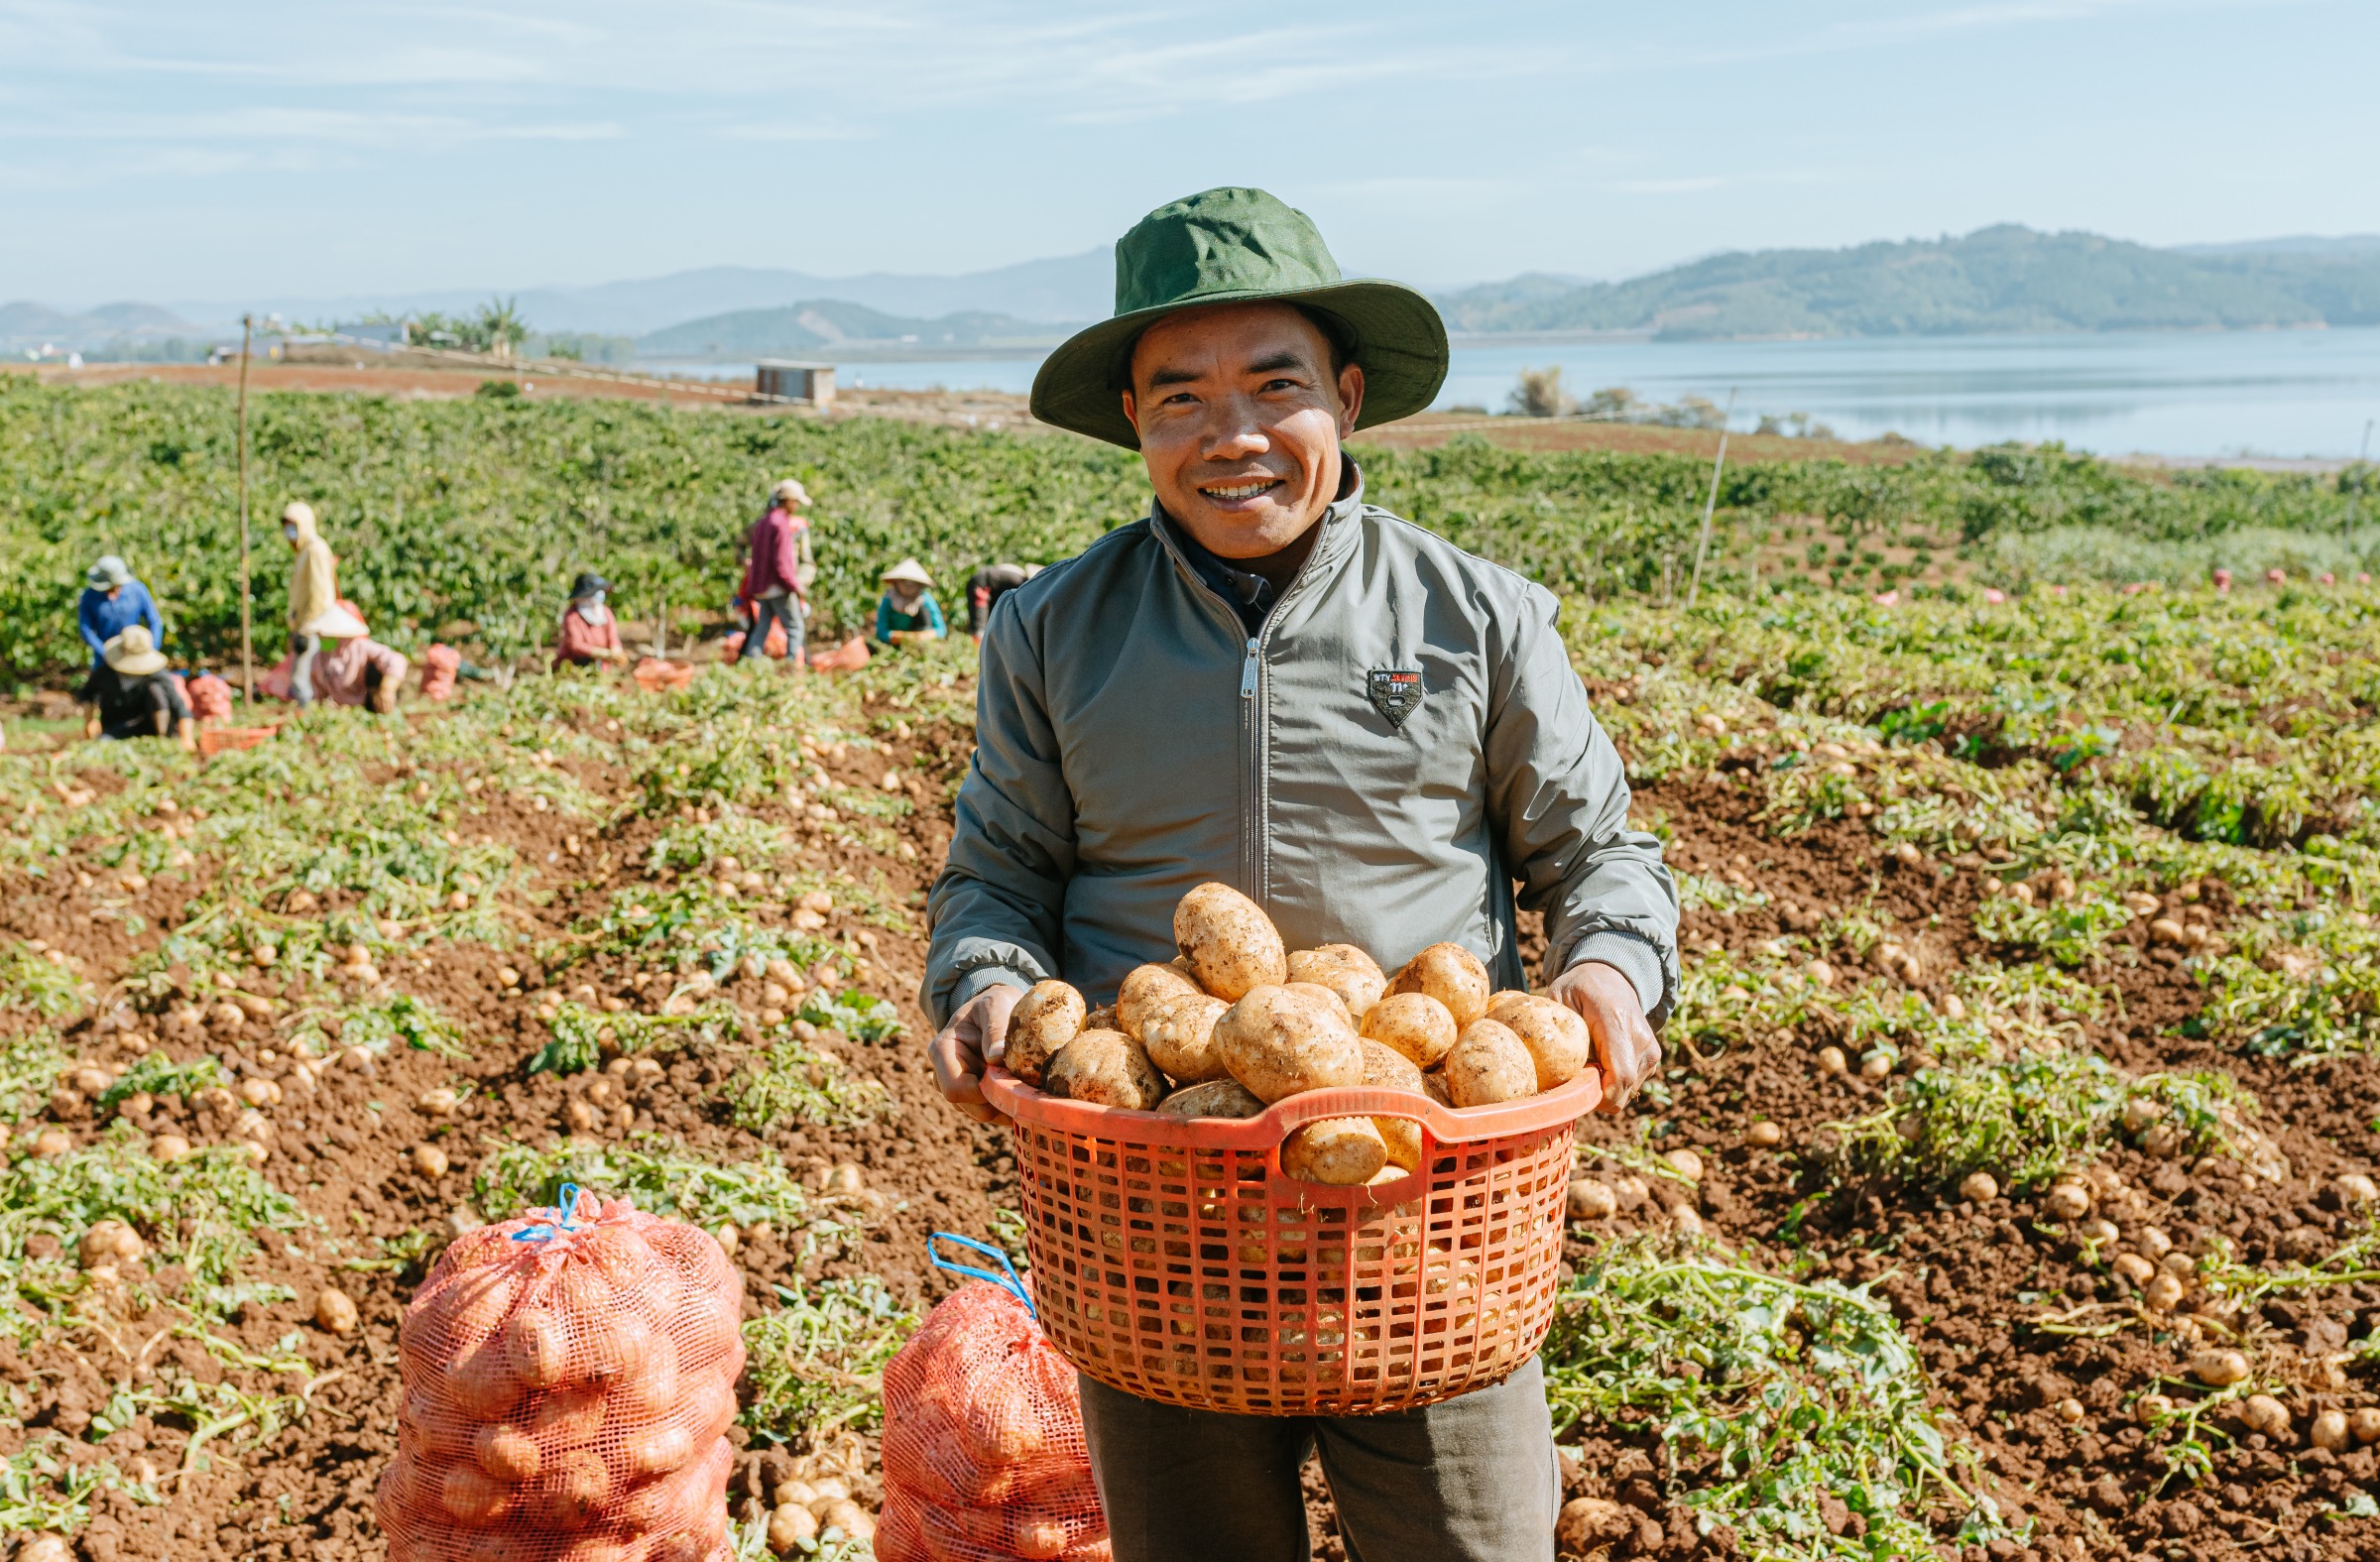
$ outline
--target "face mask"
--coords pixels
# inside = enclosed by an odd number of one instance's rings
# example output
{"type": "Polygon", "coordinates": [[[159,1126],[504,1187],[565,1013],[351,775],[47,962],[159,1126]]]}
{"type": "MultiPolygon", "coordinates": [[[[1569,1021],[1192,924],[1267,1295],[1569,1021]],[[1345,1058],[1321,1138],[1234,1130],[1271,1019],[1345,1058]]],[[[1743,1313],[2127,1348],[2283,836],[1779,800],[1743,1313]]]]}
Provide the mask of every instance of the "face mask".
{"type": "Polygon", "coordinates": [[[297,541],[298,535],[295,526],[284,526],[283,530],[284,539],[293,541],[297,541]]]}
{"type": "Polygon", "coordinates": [[[590,608],[598,611],[602,610],[606,602],[606,593],[599,591],[592,594],[585,599],[590,608]]]}

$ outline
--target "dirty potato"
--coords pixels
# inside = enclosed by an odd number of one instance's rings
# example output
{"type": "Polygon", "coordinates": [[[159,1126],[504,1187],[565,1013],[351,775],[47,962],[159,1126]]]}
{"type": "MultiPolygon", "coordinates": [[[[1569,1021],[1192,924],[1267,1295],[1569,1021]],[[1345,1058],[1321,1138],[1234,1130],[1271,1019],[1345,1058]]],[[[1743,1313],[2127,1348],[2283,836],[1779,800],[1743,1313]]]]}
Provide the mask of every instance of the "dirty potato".
{"type": "Polygon", "coordinates": [[[1287,975],[1290,983],[1310,983],[1331,988],[1347,1006],[1352,1018],[1358,1021],[1383,996],[1387,978],[1368,953],[1353,944],[1327,944],[1314,949],[1291,952],[1287,957],[1287,975]]]}
{"type": "Polygon", "coordinates": [[[1048,979],[1031,987],[1012,1009],[1001,1062],[1011,1073],[1029,1085],[1040,1086],[1048,1059],[1083,1031],[1087,1009],[1083,996],[1068,983],[1048,979]]]}
{"type": "Polygon", "coordinates": [[[1455,1105],[1451,1090],[1442,1071],[1432,1070],[1423,1073],[1423,1087],[1425,1094],[1441,1105],[1451,1107],[1455,1105]]]}
{"type": "Polygon", "coordinates": [[[1345,1021],[1351,1029],[1356,1028],[1356,1020],[1341,994],[1333,988],[1318,983],[1293,981],[1282,985],[1289,991],[1304,993],[1326,1004],[1345,1021]]]}
{"type": "Polygon", "coordinates": [[[1214,1032],[1217,1047],[1230,1074],[1268,1104],[1304,1090],[1361,1084],[1365,1072],[1360,1040],[1337,1002],[1281,985],[1262,984],[1250,990],[1217,1020],[1214,1032]]]}
{"type": "Polygon", "coordinates": [[[1437,1066],[1453,1046],[1461,1028],[1443,1004],[1425,993],[1408,993],[1385,996],[1362,1019],[1361,1035],[1387,1044],[1424,1070],[1437,1066]]]}
{"type": "MultiPolygon", "coordinates": [[[[1368,1038],[1361,1042],[1365,1061],[1365,1084],[1369,1087],[1425,1094],[1422,1071],[1401,1053],[1379,1041],[1368,1038]]],[[[1385,1145],[1389,1162],[1409,1172],[1420,1165],[1422,1149],[1420,1126],[1415,1120],[1375,1116],[1372,1121],[1385,1145]]]]}
{"type": "Polygon", "coordinates": [[[1178,1084],[1190,1084],[1226,1078],[1227,1071],[1213,1036],[1217,1021],[1230,1006],[1221,1000],[1195,991],[1177,996],[1165,1004],[1142,1014],[1139,1037],[1151,1061],[1178,1084]]]}
{"type": "Polygon", "coordinates": [[[1184,1087],[1168,1095],[1157,1109],[1160,1114],[1186,1118],[1245,1119],[1256,1116],[1265,1110],[1267,1105],[1235,1080],[1224,1078],[1184,1087]]]}
{"type": "Polygon", "coordinates": [[[1481,959],[1459,944],[1443,941],[1420,950],[1398,973],[1386,988],[1387,995],[1422,993],[1438,1000],[1453,1017],[1459,1029],[1485,1015],[1490,997],[1488,976],[1481,959]]]}
{"type": "Polygon", "coordinates": [[[1283,941],[1262,909],[1249,899],[1221,883],[1209,883],[1192,890],[1178,904],[1173,918],[1176,943],[1204,990],[1234,1004],[1258,985],[1280,985],[1288,979],[1283,941]]]}
{"type": "Polygon", "coordinates": [[[1177,964],[1142,964],[1128,974],[1119,988],[1115,1006],[1119,1028],[1142,1040],[1142,1027],[1148,1016],[1178,998],[1200,994],[1201,990],[1193,979],[1178,968],[1177,964]]]}
{"type": "Polygon", "coordinates": [[[1528,1098],[1536,1092],[1536,1066],[1529,1049],[1509,1027],[1498,1021],[1482,1018],[1465,1026],[1445,1061],[1444,1071],[1454,1106],[1463,1109],[1528,1098]]]}
{"type": "Polygon", "coordinates": [[[1547,998],[1524,994],[1500,994],[1486,1017],[1509,1028],[1529,1051],[1536,1069],[1536,1090],[1541,1093],[1564,1085],[1591,1064],[1593,1056],[1593,1039],[1584,1019],[1568,1006],[1547,998]]]}
{"type": "Polygon", "coordinates": [[[1164,1080],[1140,1044],[1119,1030],[1085,1030],[1050,1058],[1046,1066],[1043,1088],[1054,1097],[1133,1110],[1150,1110],[1157,1106],[1165,1092],[1164,1080]]]}
{"type": "Polygon", "coordinates": [[[1283,1141],[1280,1152],[1282,1168],[1288,1175],[1305,1181],[1337,1185],[1356,1185],[1369,1182],[1388,1162],[1388,1149],[1370,1118],[1353,1117],[1320,1120],[1297,1128],[1283,1141]]]}

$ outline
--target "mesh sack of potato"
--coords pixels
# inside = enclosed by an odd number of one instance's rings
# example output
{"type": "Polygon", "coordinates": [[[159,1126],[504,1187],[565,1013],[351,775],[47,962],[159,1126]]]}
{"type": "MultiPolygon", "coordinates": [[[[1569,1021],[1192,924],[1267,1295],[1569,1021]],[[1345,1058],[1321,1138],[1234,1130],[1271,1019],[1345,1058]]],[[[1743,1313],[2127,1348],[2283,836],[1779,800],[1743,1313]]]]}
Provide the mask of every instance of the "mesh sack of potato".
{"type": "Polygon", "coordinates": [[[448,1248],[406,1311],[400,1335],[401,1398],[399,1452],[379,1483],[377,1512],[395,1562],[725,1562],[731,1555],[726,1487],[734,1455],[726,1434],[737,1410],[734,1384],[746,1362],[740,1327],[742,1281],[710,1234],[564,1186],[559,1205],[468,1233],[448,1248]]]}
{"type": "Polygon", "coordinates": [[[1015,1558],[1090,1562],[1110,1556],[1106,1523],[1090,1471],[1075,1369],[1048,1344],[1024,1299],[1021,1283],[1002,1277],[965,1285],[937,1305],[885,1371],[882,1453],[886,1502],[874,1542],[880,1562],[1011,1562],[1015,1558]]]}

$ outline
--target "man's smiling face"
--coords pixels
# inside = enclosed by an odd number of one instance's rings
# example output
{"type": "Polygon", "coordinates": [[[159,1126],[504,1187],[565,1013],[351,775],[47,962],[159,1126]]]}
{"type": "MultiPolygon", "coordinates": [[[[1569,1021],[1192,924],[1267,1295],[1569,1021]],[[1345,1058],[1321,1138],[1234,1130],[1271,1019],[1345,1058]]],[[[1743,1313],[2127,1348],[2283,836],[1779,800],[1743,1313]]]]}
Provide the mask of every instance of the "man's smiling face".
{"type": "Polygon", "coordinates": [[[1340,441],[1353,427],[1363,396],[1363,371],[1353,363],[1333,370],[1331,342],[1312,320],[1288,303],[1213,305],[1166,316],[1143,333],[1135,347],[1123,408],[1138,431],[1144,462],[1161,505],[1209,550],[1224,558],[1250,559],[1277,552],[1313,527],[1337,494],[1342,474],[1340,441]]]}

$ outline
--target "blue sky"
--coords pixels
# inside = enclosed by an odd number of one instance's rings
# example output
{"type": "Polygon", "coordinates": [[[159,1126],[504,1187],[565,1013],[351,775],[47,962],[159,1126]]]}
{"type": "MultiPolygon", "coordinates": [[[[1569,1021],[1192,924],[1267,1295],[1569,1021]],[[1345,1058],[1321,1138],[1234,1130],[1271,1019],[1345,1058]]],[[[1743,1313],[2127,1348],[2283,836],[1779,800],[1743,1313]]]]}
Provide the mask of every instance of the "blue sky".
{"type": "Polygon", "coordinates": [[[1536,269],[1616,278],[1716,250],[1929,235],[2008,220],[2164,242],[2380,230],[2380,95],[2369,86],[2380,9],[2367,0],[1958,0],[1787,5],[1414,4],[955,4],[943,0],[397,3],[0,1],[0,296],[79,308],[102,301],[592,283],[723,263],[822,272],[960,272],[1091,248],[1163,199],[1218,182],[1259,182],[1315,213],[1346,268],[1441,286],[1536,269]]]}

